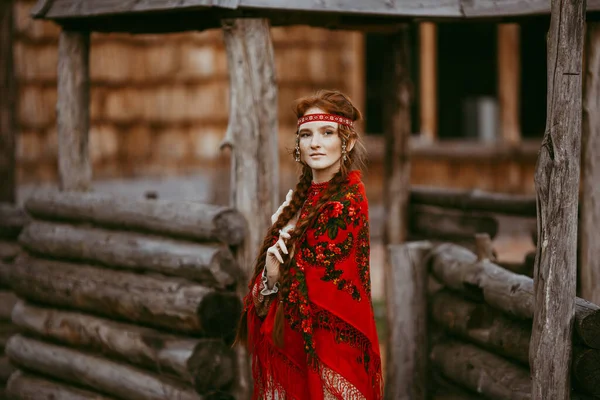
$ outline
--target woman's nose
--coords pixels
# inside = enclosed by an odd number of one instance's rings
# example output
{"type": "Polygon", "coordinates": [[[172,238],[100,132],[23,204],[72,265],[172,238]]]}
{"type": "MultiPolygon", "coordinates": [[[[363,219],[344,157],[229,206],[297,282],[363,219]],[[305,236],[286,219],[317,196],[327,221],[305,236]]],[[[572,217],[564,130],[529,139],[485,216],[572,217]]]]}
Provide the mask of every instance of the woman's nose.
{"type": "Polygon", "coordinates": [[[311,147],[315,148],[320,146],[320,138],[319,140],[318,135],[313,135],[311,139],[311,147]]]}

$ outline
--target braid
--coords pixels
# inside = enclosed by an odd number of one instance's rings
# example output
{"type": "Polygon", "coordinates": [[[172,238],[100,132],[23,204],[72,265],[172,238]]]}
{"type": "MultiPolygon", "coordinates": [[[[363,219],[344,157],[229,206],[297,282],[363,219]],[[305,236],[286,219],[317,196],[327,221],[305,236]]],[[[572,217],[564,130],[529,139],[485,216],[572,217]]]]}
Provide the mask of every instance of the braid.
{"type": "MultiPolygon", "coordinates": [[[[325,193],[321,196],[314,208],[310,211],[306,217],[299,220],[294,229],[288,243],[295,247],[299,240],[304,237],[309,227],[313,225],[317,218],[321,209],[334,195],[340,191],[342,184],[346,181],[347,175],[346,171],[339,170],[330,181],[325,193]]],[[[280,298],[286,300],[291,287],[292,279],[290,272],[290,268],[293,257],[288,257],[280,268],[280,298]]],[[[283,304],[280,304],[276,312],[273,331],[273,340],[276,345],[283,348],[283,326],[284,322],[283,309],[283,304]]]]}
{"type": "MultiPolygon", "coordinates": [[[[272,246],[274,236],[278,235],[279,231],[295,216],[302,206],[307,197],[312,180],[312,171],[306,164],[303,169],[302,174],[295,188],[290,204],[283,209],[277,220],[269,230],[264,239],[262,245],[254,263],[254,271],[249,285],[251,290],[256,279],[262,272],[265,266],[265,261],[268,248],[272,246]]],[[[236,338],[233,345],[238,343],[242,344],[246,344],[248,335],[247,326],[247,310],[243,310],[237,329],[236,338]]]]}

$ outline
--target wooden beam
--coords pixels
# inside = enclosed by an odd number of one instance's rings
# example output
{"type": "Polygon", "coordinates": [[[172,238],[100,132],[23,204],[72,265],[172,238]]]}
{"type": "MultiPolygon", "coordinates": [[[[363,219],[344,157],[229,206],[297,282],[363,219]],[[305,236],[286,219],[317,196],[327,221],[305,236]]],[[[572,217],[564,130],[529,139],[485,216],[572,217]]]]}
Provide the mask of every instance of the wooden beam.
{"type": "Polygon", "coordinates": [[[502,140],[510,145],[518,145],[521,140],[520,115],[520,26],[514,23],[512,24],[499,24],[497,29],[498,61],[498,94],[500,109],[500,120],[502,140]]]}
{"type": "Polygon", "coordinates": [[[438,120],[437,107],[437,24],[430,22],[419,23],[420,68],[420,72],[419,76],[420,82],[419,86],[420,94],[420,128],[421,136],[429,142],[435,141],[437,137],[438,120]]]}
{"type": "Polygon", "coordinates": [[[59,182],[61,190],[70,191],[86,191],[90,189],[92,172],[88,144],[89,127],[90,123],[89,108],[89,92],[90,88],[89,69],[89,33],[63,30],[60,35],[59,40],[57,116],[59,182]]]}
{"type": "Polygon", "coordinates": [[[13,43],[13,1],[1,1],[0,4],[0,183],[0,202],[14,203],[16,195],[15,181],[16,177],[15,152],[16,148],[15,144],[16,130],[15,118],[16,112],[16,89],[14,72],[13,43]]]}
{"type": "Polygon", "coordinates": [[[424,260],[432,247],[431,243],[424,241],[407,243],[402,245],[389,245],[388,250],[389,261],[392,267],[386,274],[387,319],[393,323],[388,328],[385,400],[423,400],[427,398],[428,353],[427,338],[427,270],[424,260]]]}
{"type": "MultiPolygon", "coordinates": [[[[243,214],[250,228],[247,237],[238,252],[238,264],[246,267],[246,275],[251,276],[251,269],[257,252],[270,225],[270,214],[278,207],[279,161],[277,137],[278,139],[277,92],[273,46],[270,34],[270,26],[268,20],[260,19],[235,19],[222,22],[228,62],[230,89],[230,104],[229,125],[222,145],[231,149],[232,173],[231,186],[231,206],[243,214]]],[[[244,350],[238,347],[238,380],[236,390],[236,398],[241,399],[249,398],[251,393],[249,368],[244,350]]],[[[240,284],[238,291],[242,296],[247,291],[246,284],[240,284]]]]}
{"type": "Polygon", "coordinates": [[[600,179],[600,22],[587,22],[586,49],[585,84],[583,91],[582,152],[582,174],[581,225],[580,233],[581,237],[580,271],[581,297],[596,304],[600,304],[600,255],[600,187],[598,183],[600,179]]]}
{"type": "Polygon", "coordinates": [[[538,230],[537,253],[534,269],[534,290],[535,302],[533,328],[529,357],[532,373],[532,400],[552,399],[566,400],[570,398],[570,379],[569,368],[572,355],[572,346],[571,342],[576,290],[578,202],[580,171],[582,95],[582,63],[585,10],[585,0],[575,0],[566,2],[552,0],[551,19],[547,42],[547,75],[548,85],[546,129],[539,154],[535,177],[537,201],[538,230]]]}
{"type": "MultiPolygon", "coordinates": [[[[203,11],[215,10],[223,13],[222,18],[233,18],[235,13],[249,15],[256,17],[265,17],[265,12],[276,11],[291,14],[304,13],[309,16],[316,13],[328,13],[333,16],[338,15],[358,16],[362,15],[371,16],[431,19],[477,19],[495,17],[523,17],[550,14],[549,2],[542,0],[530,0],[525,2],[518,0],[442,0],[409,0],[401,1],[379,0],[348,0],[344,1],[334,0],[324,0],[309,2],[302,0],[189,0],[175,2],[168,0],[114,0],[92,1],[68,0],[39,0],[31,13],[37,18],[64,19],[83,17],[87,18],[98,16],[138,14],[154,12],[203,11]]],[[[595,11],[600,9],[600,1],[590,0],[589,10],[595,11]]]]}

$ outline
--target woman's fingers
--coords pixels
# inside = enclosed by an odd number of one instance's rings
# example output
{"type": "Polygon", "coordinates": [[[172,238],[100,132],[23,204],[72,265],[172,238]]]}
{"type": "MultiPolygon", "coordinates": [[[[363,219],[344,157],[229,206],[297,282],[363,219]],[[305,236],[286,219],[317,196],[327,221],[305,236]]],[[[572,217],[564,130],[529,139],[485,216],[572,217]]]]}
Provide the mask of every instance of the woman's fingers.
{"type": "Polygon", "coordinates": [[[285,243],[283,239],[280,236],[280,238],[277,242],[277,243],[283,252],[283,253],[287,255],[288,253],[288,251],[285,243]]]}
{"type": "Polygon", "coordinates": [[[276,246],[271,246],[267,251],[267,253],[273,255],[279,262],[283,264],[283,259],[279,253],[276,246]]]}

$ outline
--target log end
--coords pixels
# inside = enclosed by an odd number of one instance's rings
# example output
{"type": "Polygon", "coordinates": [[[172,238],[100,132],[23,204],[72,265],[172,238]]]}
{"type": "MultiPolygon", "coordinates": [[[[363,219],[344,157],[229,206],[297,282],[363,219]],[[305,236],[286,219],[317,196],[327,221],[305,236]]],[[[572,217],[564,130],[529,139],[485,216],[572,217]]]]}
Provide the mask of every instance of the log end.
{"type": "Polygon", "coordinates": [[[583,318],[579,318],[579,315],[576,314],[576,322],[575,326],[580,338],[585,345],[592,348],[596,349],[600,349],[600,335],[597,333],[600,332],[600,309],[596,309],[596,310],[589,312],[583,318]]]}
{"type": "Polygon", "coordinates": [[[192,354],[187,363],[187,368],[194,381],[195,390],[200,394],[205,394],[220,390],[225,390],[231,387],[235,375],[234,362],[235,354],[231,347],[226,345],[221,339],[203,339],[196,345],[192,354]]]}
{"type": "Polygon", "coordinates": [[[583,392],[596,396],[600,396],[600,380],[598,379],[600,375],[600,351],[595,349],[581,348],[575,351],[573,363],[573,374],[575,378],[575,386],[583,392]]]}
{"type": "Polygon", "coordinates": [[[243,273],[237,262],[228,247],[223,246],[223,249],[215,253],[212,263],[216,264],[217,268],[223,273],[227,275],[227,279],[219,280],[218,278],[216,283],[217,287],[231,288],[233,289],[235,284],[241,279],[243,278],[243,273]]]}
{"type": "Polygon", "coordinates": [[[235,246],[241,244],[246,235],[248,230],[247,223],[243,215],[236,210],[230,209],[226,209],[217,215],[214,220],[214,236],[224,243],[235,246]]]}
{"type": "Polygon", "coordinates": [[[235,398],[232,394],[220,391],[216,391],[207,394],[203,396],[203,400],[235,400],[235,398]]]}
{"type": "Polygon", "coordinates": [[[203,300],[199,305],[197,312],[201,323],[202,328],[207,337],[216,337],[224,339],[228,343],[233,342],[238,321],[241,315],[242,305],[238,296],[232,292],[215,291],[205,296],[203,300]]]}

